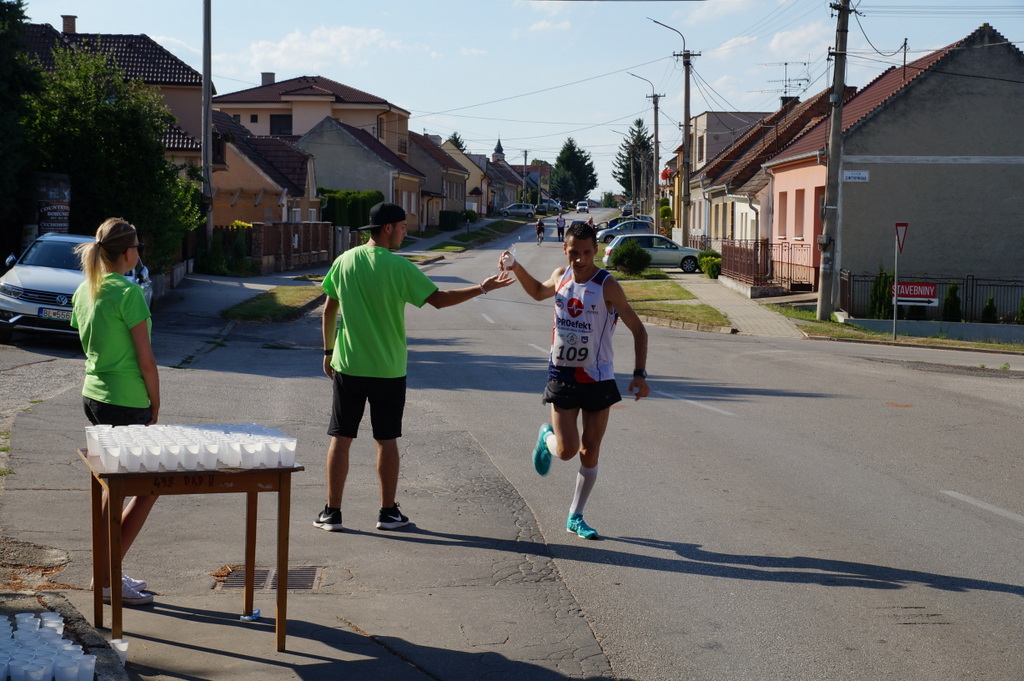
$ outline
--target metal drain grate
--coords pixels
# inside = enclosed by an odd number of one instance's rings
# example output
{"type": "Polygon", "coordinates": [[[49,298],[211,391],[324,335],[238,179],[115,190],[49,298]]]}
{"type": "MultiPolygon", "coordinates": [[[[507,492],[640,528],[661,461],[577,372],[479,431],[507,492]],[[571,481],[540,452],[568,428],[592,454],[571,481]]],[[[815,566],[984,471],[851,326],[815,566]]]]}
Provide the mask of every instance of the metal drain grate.
{"type": "MultiPolygon", "coordinates": [[[[323,567],[302,567],[288,570],[288,591],[316,591],[322,582],[323,567]]],[[[277,591],[277,569],[257,568],[254,571],[254,591],[277,591]]],[[[216,590],[244,590],[246,571],[242,569],[232,569],[222,580],[218,580],[215,586],[216,590]]]]}

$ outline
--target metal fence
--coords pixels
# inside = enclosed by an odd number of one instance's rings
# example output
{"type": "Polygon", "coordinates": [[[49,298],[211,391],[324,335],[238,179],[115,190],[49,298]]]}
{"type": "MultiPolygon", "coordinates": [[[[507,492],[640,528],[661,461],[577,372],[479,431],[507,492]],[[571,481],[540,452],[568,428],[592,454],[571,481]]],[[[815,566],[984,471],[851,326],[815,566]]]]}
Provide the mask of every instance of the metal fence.
{"type": "Polygon", "coordinates": [[[817,269],[814,265],[812,245],[786,242],[769,242],[765,240],[742,240],[729,239],[721,241],[722,275],[755,286],[778,286],[791,290],[813,290],[817,283],[817,269]]]}
{"type": "MultiPolygon", "coordinates": [[[[937,304],[933,305],[899,305],[898,317],[904,319],[941,320],[945,301],[952,285],[956,285],[961,309],[961,320],[967,322],[996,321],[1006,323],[1016,323],[1024,302],[1024,280],[982,278],[968,275],[960,278],[913,277],[900,280],[918,283],[934,283],[936,287],[937,304]],[[994,319],[987,318],[983,313],[990,300],[994,308],[994,319]]],[[[853,317],[867,318],[871,299],[871,294],[877,275],[855,275],[846,270],[840,270],[839,308],[853,317]]]]}

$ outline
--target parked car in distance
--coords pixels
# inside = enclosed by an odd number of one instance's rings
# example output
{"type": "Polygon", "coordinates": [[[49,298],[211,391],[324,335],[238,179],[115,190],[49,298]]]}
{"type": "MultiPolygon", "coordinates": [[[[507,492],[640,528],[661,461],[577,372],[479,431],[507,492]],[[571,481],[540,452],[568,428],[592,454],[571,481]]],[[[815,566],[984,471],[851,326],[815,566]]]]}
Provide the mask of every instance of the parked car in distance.
{"type": "Polygon", "coordinates": [[[664,236],[656,234],[626,234],[616,237],[606,248],[603,261],[605,268],[611,267],[612,257],[613,252],[627,240],[633,240],[651,255],[650,267],[669,268],[677,267],[686,273],[692,273],[697,271],[699,267],[697,257],[699,250],[681,245],[664,236]]]}
{"type": "Polygon", "coordinates": [[[535,206],[536,214],[539,215],[547,215],[550,209],[548,205],[544,203],[540,203],[535,206]]]}
{"type": "Polygon", "coordinates": [[[563,210],[572,210],[573,208],[573,204],[569,201],[560,201],[560,204],[563,210]]]}
{"type": "Polygon", "coordinates": [[[652,223],[639,220],[627,220],[599,231],[597,234],[597,239],[599,243],[609,243],[616,237],[623,234],[639,234],[644,233],[649,234],[654,232],[654,227],[652,223]]]}
{"type": "Polygon", "coordinates": [[[646,215],[638,215],[634,217],[626,216],[620,216],[612,219],[607,222],[607,227],[613,227],[625,221],[635,220],[644,221],[653,224],[654,222],[653,217],[646,215]]]}
{"type": "Polygon", "coordinates": [[[633,208],[631,202],[623,205],[620,209],[621,215],[626,217],[631,216],[633,212],[633,208]]]}
{"type": "MultiPolygon", "coordinates": [[[[12,254],[5,263],[10,269],[0,277],[0,342],[9,342],[14,329],[72,335],[78,332],[70,326],[72,295],[84,280],[75,246],[96,240],[91,236],[48,233],[37,238],[18,258],[12,254]]],[[[142,287],[148,305],[152,303],[152,286],[147,268],[140,261],[135,270],[125,273],[126,278],[142,287]]]]}
{"type": "Polygon", "coordinates": [[[576,205],[576,212],[584,212],[589,213],[589,201],[579,201],[576,205]]]}
{"type": "Polygon", "coordinates": [[[512,216],[532,218],[536,215],[536,208],[533,204],[525,203],[515,203],[504,207],[501,211],[502,216],[507,218],[512,216]]]}

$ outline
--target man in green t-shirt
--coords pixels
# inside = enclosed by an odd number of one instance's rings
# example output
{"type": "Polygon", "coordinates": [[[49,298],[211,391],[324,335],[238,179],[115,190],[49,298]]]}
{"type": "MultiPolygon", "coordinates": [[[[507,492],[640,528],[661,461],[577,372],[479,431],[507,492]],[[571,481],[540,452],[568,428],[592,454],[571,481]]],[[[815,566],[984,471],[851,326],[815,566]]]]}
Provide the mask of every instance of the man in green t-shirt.
{"type": "Polygon", "coordinates": [[[515,282],[505,271],[490,277],[477,286],[441,291],[412,262],[391,252],[400,247],[406,235],[406,212],[395,203],[379,203],[370,210],[370,224],[360,229],[371,233],[367,244],[348,250],[336,259],[321,285],[327,297],[323,311],[324,372],[333,383],[333,407],[328,433],[331,437],[326,459],[327,504],[313,524],[328,531],[342,531],[341,503],[349,466],[349,452],[368,402],[370,407],[371,427],[376,444],[381,506],[376,528],[392,530],[410,524],[395,499],[399,470],[398,440],[401,431],[406,389],[407,347],[404,312],[406,303],[421,307],[427,302],[437,309],[455,305],[515,282]]]}

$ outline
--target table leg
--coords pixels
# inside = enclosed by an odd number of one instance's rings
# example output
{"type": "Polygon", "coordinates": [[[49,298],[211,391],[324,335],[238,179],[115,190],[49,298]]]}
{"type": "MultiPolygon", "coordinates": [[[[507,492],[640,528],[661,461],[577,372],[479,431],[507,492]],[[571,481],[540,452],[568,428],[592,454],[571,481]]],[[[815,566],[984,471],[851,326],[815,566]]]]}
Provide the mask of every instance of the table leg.
{"type": "Polygon", "coordinates": [[[93,579],[94,623],[95,628],[103,628],[104,614],[102,596],[102,585],[103,577],[101,568],[103,552],[106,548],[102,544],[101,539],[103,526],[102,509],[102,501],[103,487],[98,478],[92,474],[91,480],[92,552],[93,567],[92,574],[93,579]]]}
{"type": "Polygon", "coordinates": [[[244,582],[243,615],[248,616],[253,615],[254,601],[255,565],[257,513],[258,505],[258,492],[247,492],[247,500],[245,539],[245,575],[244,582]]]}
{"type": "Polygon", "coordinates": [[[112,477],[108,483],[108,563],[110,580],[111,608],[111,639],[121,638],[123,634],[121,575],[122,575],[122,536],[121,519],[125,499],[120,482],[112,477]]]}
{"type": "Polygon", "coordinates": [[[278,494],[278,529],[277,582],[275,627],[277,650],[283,652],[286,648],[287,610],[288,576],[288,556],[290,509],[290,473],[284,473],[280,475],[278,494]]]}

